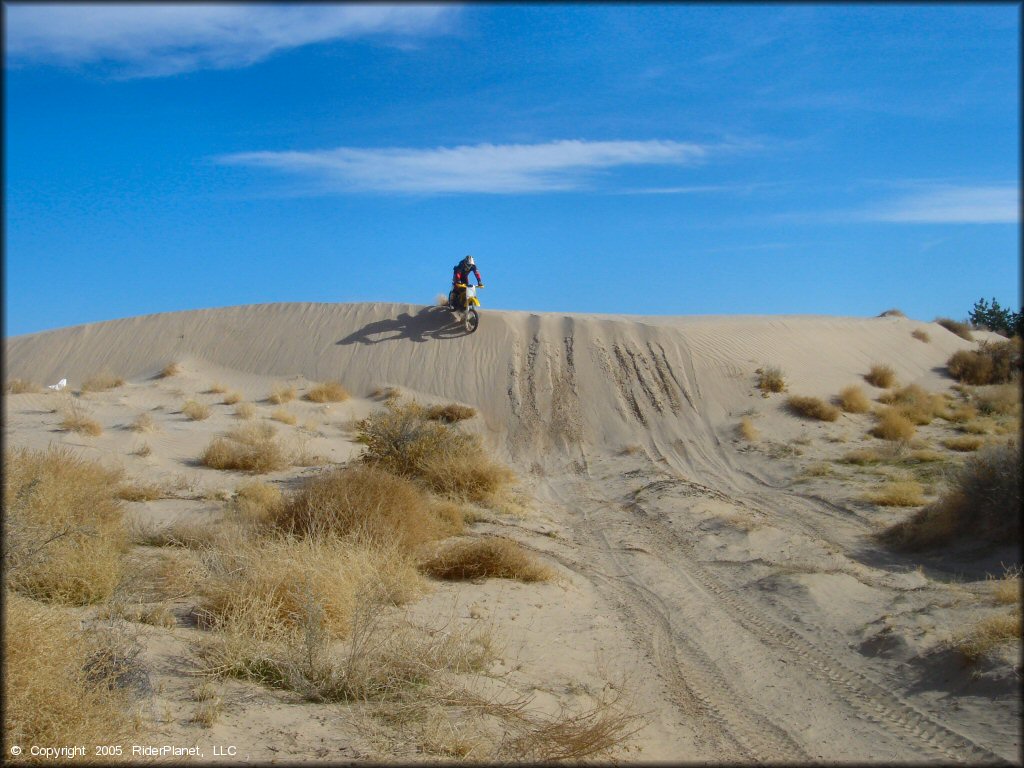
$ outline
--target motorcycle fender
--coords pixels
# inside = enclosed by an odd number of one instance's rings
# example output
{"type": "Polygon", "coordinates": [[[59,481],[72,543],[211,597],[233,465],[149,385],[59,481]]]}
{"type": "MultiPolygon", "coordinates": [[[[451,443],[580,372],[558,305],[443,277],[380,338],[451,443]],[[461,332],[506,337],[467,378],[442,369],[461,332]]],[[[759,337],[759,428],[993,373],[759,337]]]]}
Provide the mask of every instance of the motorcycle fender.
{"type": "Polygon", "coordinates": [[[474,297],[473,296],[470,300],[470,304],[474,306],[480,306],[480,302],[478,298],[474,297]]]}

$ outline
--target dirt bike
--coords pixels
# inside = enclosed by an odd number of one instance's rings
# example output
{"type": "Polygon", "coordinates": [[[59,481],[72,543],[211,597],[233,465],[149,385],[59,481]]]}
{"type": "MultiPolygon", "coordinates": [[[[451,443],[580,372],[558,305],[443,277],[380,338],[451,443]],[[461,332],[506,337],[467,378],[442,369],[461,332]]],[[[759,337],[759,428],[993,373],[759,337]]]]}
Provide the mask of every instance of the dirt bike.
{"type": "Polygon", "coordinates": [[[480,307],[480,302],[476,295],[477,289],[484,286],[471,286],[467,284],[457,283],[449,295],[449,307],[458,322],[462,324],[467,334],[472,333],[476,330],[479,324],[479,315],[475,307],[480,307]],[[465,290],[465,309],[456,308],[456,291],[459,287],[465,290]]]}

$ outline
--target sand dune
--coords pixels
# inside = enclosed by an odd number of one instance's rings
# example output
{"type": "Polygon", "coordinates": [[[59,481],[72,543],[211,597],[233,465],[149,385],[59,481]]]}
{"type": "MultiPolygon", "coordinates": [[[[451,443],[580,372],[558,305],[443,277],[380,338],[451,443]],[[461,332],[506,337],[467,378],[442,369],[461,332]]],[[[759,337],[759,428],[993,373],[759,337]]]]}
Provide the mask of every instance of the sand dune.
{"type": "MultiPolygon", "coordinates": [[[[306,402],[293,406],[300,417],[325,422],[311,446],[334,461],[345,461],[359,450],[337,425],[380,406],[373,391],[388,385],[425,402],[462,401],[480,412],[468,426],[519,473],[537,503],[532,518],[480,523],[480,530],[510,534],[547,558],[567,579],[563,588],[479,585],[473,595],[523,640],[523,673],[536,681],[595,675],[592,658],[598,652],[624,666],[650,718],[639,738],[641,760],[746,761],[1019,761],[1018,705],[1011,655],[973,674],[941,649],[957,627],[985,615],[983,573],[1011,551],[975,563],[952,563],[936,556],[926,562],[937,573],[961,572],[970,582],[960,592],[914,568],[918,561],[877,551],[866,535],[905,513],[863,503],[863,488],[879,479],[840,471],[809,473],[808,468],[877,441],[867,436],[870,414],[844,414],[834,423],[804,420],[786,411],[784,394],[765,397],[755,388],[756,368],[777,366],[793,393],[830,399],[846,386],[859,383],[872,398],[880,393],[861,378],[874,363],[891,365],[899,382],[939,392],[951,387],[943,365],[953,352],[975,346],[939,326],[902,317],[854,318],[804,316],[671,318],[485,311],[478,332],[466,337],[440,308],[395,304],[270,304],[151,315],[32,334],[6,340],[7,375],[49,385],[64,377],[73,391],[92,375],[107,371],[127,379],[127,387],[90,398],[99,417],[112,421],[218,382],[262,398],[276,381],[308,383],[337,378],[357,397],[330,412],[306,402]],[[753,443],[736,438],[737,423],[745,415],[762,435],[753,443]],[[182,364],[182,377],[155,378],[172,361],[182,364]],[[925,328],[928,343],[910,335],[925,328]]],[[[202,486],[225,484],[222,473],[189,464],[212,434],[229,422],[226,411],[203,423],[169,419],[147,460],[127,458],[132,436],[61,437],[71,444],[119,455],[132,472],[161,476],[184,472],[202,486]]],[[[54,392],[5,397],[8,443],[42,445],[55,438],[42,415],[54,392]]],[[[265,727],[238,717],[218,727],[231,738],[265,727]]],[[[303,725],[282,714],[276,723],[301,734],[303,725]]],[[[937,423],[918,430],[925,440],[943,434],[937,423]]],[[[302,736],[288,757],[305,757],[302,736]]],[[[172,733],[193,739],[184,725],[172,733]]]]}

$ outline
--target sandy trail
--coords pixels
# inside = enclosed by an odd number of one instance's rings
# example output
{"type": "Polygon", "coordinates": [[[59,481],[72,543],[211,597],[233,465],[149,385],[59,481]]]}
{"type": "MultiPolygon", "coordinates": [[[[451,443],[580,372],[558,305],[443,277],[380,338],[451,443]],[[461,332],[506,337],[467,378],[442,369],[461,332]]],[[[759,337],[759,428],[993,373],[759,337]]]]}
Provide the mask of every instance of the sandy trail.
{"type": "MultiPolygon", "coordinates": [[[[879,361],[893,366],[901,383],[948,391],[943,365],[950,353],[973,346],[938,326],[898,317],[642,318],[485,311],[479,332],[464,338],[437,308],[402,305],[278,304],[153,315],[7,339],[7,375],[49,384],[65,375],[74,389],[88,376],[107,369],[130,380],[125,391],[92,398],[101,416],[123,422],[140,409],[164,408],[168,426],[151,438],[153,458],[124,460],[133,472],[155,478],[180,474],[201,489],[230,485],[224,474],[195,465],[194,457],[229,416],[194,424],[174,415],[177,403],[214,379],[252,394],[281,379],[300,385],[338,378],[358,397],[332,411],[302,403],[300,417],[319,421],[312,447],[340,463],[359,451],[345,425],[379,405],[369,393],[385,385],[427,402],[461,401],[480,409],[470,428],[517,471],[537,503],[534,517],[481,522],[479,530],[513,537],[558,565],[565,576],[562,586],[472,587],[472,596],[523,643],[523,680],[556,701],[563,681],[597,679],[588,653],[610,654],[635,690],[651,724],[639,734],[641,759],[722,762],[1020,762],[1018,674],[1008,662],[972,674],[939,648],[952,630],[989,610],[949,573],[977,580],[1007,552],[980,562],[927,560],[936,577],[872,545],[867,535],[894,515],[857,500],[868,476],[801,476],[808,466],[878,442],[866,436],[870,415],[845,414],[833,424],[807,422],[787,413],[780,395],[763,398],[753,385],[755,368],[771,364],[784,369],[791,391],[828,399],[879,361]],[[764,437],[752,446],[735,440],[735,426],[743,415],[755,420],[764,437]],[[171,382],[152,378],[171,360],[184,363],[187,374],[171,382]],[[925,327],[933,340],[924,344],[910,334],[925,327]]],[[[122,429],[94,439],[52,432],[46,394],[7,398],[7,441],[40,447],[55,438],[90,452],[125,456],[133,438],[122,429]]],[[[304,732],[290,704],[277,702],[260,722],[294,734],[304,732]]],[[[288,751],[268,743],[250,757],[316,758],[307,733],[288,751]]],[[[345,744],[323,746],[329,755],[360,756],[345,744]]],[[[329,717],[318,713],[314,731],[327,739],[329,717]]],[[[443,591],[421,610],[435,611],[451,595],[443,591]]],[[[235,738],[247,728],[241,715],[230,720],[235,738]]],[[[938,425],[920,429],[926,439],[940,435],[938,425]]],[[[287,485],[301,473],[271,477],[287,485]]],[[[165,514],[157,501],[147,513],[165,514]]]]}

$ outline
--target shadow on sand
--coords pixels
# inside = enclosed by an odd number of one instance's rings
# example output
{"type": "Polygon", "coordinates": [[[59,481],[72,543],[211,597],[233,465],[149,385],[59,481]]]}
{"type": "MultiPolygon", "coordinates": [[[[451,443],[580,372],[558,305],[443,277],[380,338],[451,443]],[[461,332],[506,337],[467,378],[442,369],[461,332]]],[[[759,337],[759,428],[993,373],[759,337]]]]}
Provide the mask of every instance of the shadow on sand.
{"type": "Polygon", "coordinates": [[[457,323],[447,308],[439,306],[426,306],[414,315],[403,313],[396,318],[370,323],[346,337],[338,341],[337,345],[366,344],[375,344],[388,341],[409,340],[416,342],[456,338],[467,335],[462,325],[457,323]]]}

